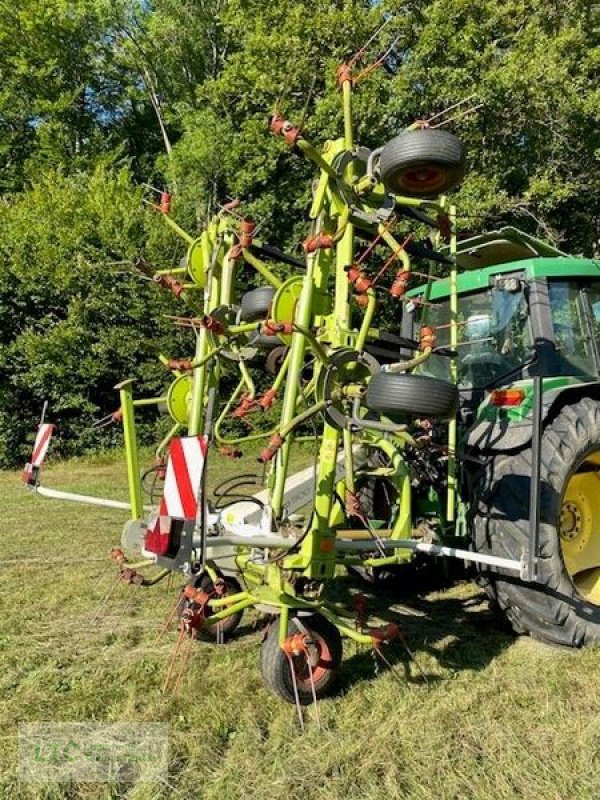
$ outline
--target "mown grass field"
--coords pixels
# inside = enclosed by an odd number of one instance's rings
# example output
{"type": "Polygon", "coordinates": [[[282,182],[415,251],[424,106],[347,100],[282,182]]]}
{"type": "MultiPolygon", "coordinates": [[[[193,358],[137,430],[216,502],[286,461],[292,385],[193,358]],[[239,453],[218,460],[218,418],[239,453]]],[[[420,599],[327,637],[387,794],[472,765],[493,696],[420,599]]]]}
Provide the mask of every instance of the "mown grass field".
{"type": "MultiPolygon", "coordinates": [[[[347,644],[339,697],[319,703],[322,729],[318,729],[313,712],[306,712],[306,732],[300,733],[294,709],[266,692],[257,666],[261,633],[252,628],[252,615],[247,616],[238,637],[224,647],[198,642],[177,696],[162,695],[161,686],[175,639],[174,631],[157,643],[157,635],[177,594],[177,583],[138,591],[130,604],[131,587],[121,586],[96,622],[90,622],[112,578],[106,551],[119,540],[124,514],[38,498],[21,489],[17,472],[0,474],[3,519],[0,564],[0,759],[2,798],[157,798],[223,800],[417,798],[425,800],[597,798],[600,791],[600,654],[596,651],[566,652],[550,649],[502,630],[474,584],[402,596],[401,587],[394,594],[372,599],[374,610],[400,622],[428,682],[400,651],[389,651],[398,671],[375,671],[372,656],[347,644]],[[169,783],[127,785],[19,784],[17,773],[17,727],[20,722],[161,722],[169,725],[169,783]]],[[[44,473],[48,485],[124,498],[125,480],[121,464],[108,459],[55,465],[44,473]]],[[[342,591],[354,592],[357,585],[345,580],[342,591]]],[[[229,469],[241,472],[245,466],[235,462],[229,469]]]]}

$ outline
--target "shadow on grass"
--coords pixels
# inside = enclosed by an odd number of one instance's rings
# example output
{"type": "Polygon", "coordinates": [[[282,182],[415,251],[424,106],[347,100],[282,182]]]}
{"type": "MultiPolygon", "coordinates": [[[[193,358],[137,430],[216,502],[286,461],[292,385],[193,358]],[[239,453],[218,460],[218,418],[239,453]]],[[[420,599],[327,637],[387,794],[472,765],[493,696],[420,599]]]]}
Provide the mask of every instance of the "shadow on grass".
{"type": "MultiPolygon", "coordinates": [[[[339,578],[336,600],[341,601],[351,608],[353,596],[360,592],[367,597],[369,614],[376,619],[398,624],[405,640],[385,645],[382,651],[399,677],[413,684],[432,684],[444,679],[442,674],[423,673],[421,660],[430,664],[432,657],[444,672],[453,673],[464,670],[482,670],[515,641],[516,637],[502,617],[490,608],[483,593],[475,589],[466,597],[457,596],[461,588],[456,586],[456,577],[445,576],[442,570],[423,570],[419,577],[418,594],[411,580],[404,582],[385,581],[373,588],[353,576],[339,578]],[[447,591],[451,585],[455,587],[455,594],[447,591]],[[410,653],[415,656],[412,665],[410,653]]],[[[343,661],[339,685],[343,692],[359,681],[372,679],[388,668],[372,651],[361,650],[343,661]]]]}

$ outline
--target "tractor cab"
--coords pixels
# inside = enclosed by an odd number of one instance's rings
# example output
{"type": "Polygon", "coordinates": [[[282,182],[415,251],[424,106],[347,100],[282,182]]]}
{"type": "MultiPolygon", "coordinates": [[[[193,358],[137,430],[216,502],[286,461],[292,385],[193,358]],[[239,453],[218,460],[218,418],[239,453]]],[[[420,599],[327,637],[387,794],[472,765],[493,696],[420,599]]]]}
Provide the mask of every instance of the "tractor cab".
{"type": "MultiPolygon", "coordinates": [[[[535,375],[595,380],[600,374],[600,261],[572,257],[513,228],[504,229],[460,242],[457,249],[456,260],[462,271],[457,278],[457,311],[456,372],[459,389],[466,400],[480,400],[484,391],[535,375]]],[[[421,327],[425,325],[435,328],[437,347],[449,346],[452,315],[450,278],[433,281],[409,293],[410,301],[403,322],[403,335],[415,337],[421,327]]],[[[450,360],[434,352],[422,368],[433,376],[450,379],[450,360]]]]}

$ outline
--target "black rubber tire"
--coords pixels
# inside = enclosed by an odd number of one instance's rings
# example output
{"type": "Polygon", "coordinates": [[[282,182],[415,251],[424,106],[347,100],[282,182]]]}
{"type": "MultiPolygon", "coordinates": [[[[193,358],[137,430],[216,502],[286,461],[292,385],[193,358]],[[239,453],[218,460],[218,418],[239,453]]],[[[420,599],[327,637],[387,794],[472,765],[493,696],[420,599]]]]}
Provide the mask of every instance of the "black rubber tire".
{"type": "Polygon", "coordinates": [[[248,346],[254,348],[264,351],[271,351],[283,345],[278,335],[270,336],[265,334],[253,333],[248,340],[248,346]]]}
{"type": "Polygon", "coordinates": [[[278,374],[287,354],[289,349],[286,345],[281,344],[276,348],[271,349],[265,360],[265,370],[271,375],[275,376],[278,374]]]}
{"type": "MultiPolygon", "coordinates": [[[[540,584],[525,584],[518,578],[493,568],[480,567],[480,577],[491,599],[505,614],[516,632],[529,634],[534,638],[550,644],[573,647],[600,642],[600,606],[588,602],[578,593],[569,576],[562,557],[558,526],[562,498],[569,479],[589,453],[600,448],[600,403],[585,397],[571,406],[565,406],[545,430],[542,439],[540,501],[541,512],[539,534],[540,549],[539,570],[540,584]]],[[[528,546],[530,477],[532,472],[531,448],[518,453],[498,454],[487,465],[475,490],[473,521],[473,546],[476,551],[519,560],[528,546]]]]}
{"type": "Polygon", "coordinates": [[[396,194],[420,197],[434,197],[444,193],[458,185],[464,176],[466,169],[466,155],[464,146],[460,140],[448,131],[436,129],[419,129],[400,133],[385,145],[380,156],[380,173],[382,181],[388,189],[396,194]]]}
{"type": "MultiPolygon", "coordinates": [[[[243,611],[240,611],[211,626],[206,626],[201,629],[202,636],[215,640],[218,638],[218,629],[220,626],[222,639],[224,642],[231,636],[240,623],[243,616],[243,611]]],[[[209,575],[205,573],[194,580],[194,586],[210,595],[214,594],[214,585],[209,575]]],[[[221,576],[225,583],[225,595],[230,595],[243,591],[238,581],[233,576],[221,576]]],[[[182,612],[188,605],[188,601],[183,601],[182,612]]]]}
{"type": "MultiPolygon", "coordinates": [[[[271,625],[261,646],[260,659],[260,667],[267,689],[291,704],[295,702],[290,663],[286,655],[279,645],[279,627],[280,621],[277,617],[271,625]]],[[[329,665],[321,678],[315,680],[315,692],[317,700],[331,693],[335,686],[342,657],[342,640],[336,627],[320,614],[315,615],[298,617],[299,622],[311,633],[325,641],[330,652],[329,665]]],[[[303,705],[309,705],[314,701],[311,689],[299,681],[298,686],[299,701],[303,705]]],[[[302,632],[302,628],[298,627],[292,617],[288,625],[288,635],[302,632]]]]}
{"type": "Polygon", "coordinates": [[[381,371],[374,376],[368,385],[365,397],[365,404],[369,410],[393,418],[400,413],[418,417],[430,417],[440,419],[450,419],[455,416],[458,406],[458,389],[455,385],[447,381],[429,376],[381,371]]]}
{"type": "MultiPolygon", "coordinates": [[[[357,480],[356,491],[363,514],[370,520],[376,520],[383,521],[387,526],[391,521],[397,497],[397,490],[386,478],[370,476],[366,476],[357,480]]],[[[357,524],[364,528],[363,523],[358,519],[357,524]]]]}
{"type": "Polygon", "coordinates": [[[268,287],[259,287],[244,294],[241,300],[240,309],[240,319],[246,322],[252,322],[267,319],[276,289],[268,287]]]}

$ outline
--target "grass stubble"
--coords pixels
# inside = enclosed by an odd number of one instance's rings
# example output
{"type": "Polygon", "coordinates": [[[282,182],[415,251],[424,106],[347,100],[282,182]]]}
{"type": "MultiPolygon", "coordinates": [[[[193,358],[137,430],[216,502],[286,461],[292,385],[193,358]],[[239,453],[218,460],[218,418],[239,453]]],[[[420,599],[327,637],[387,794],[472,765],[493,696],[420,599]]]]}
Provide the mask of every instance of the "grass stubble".
{"type": "MultiPolygon", "coordinates": [[[[91,621],[115,574],[106,557],[110,547],[119,542],[123,513],[42,499],[20,488],[18,473],[0,473],[0,499],[4,516],[0,558],[0,799],[84,799],[261,800],[332,800],[417,798],[421,800],[596,799],[600,791],[599,755],[600,747],[600,663],[597,650],[562,652],[510,634],[491,613],[478,587],[467,581],[448,588],[425,587],[406,595],[400,586],[376,596],[367,588],[375,618],[398,620],[428,682],[400,648],[386,651],[395,664],[394,672],[377,667],[371,654],[346,642],[339,695],[320,703],[321,731],[308,709],[306,732],[299,732],[294,708],[266,692],[258,666],[261,632],[253,626],[255,615],[246,614],[238,635],[225,646],[197,642],[177,695],[163,694],[161,688],[176,632],[156,639],[178,592],[179,582],[139,590],[131,603],[131,586],[120,585],[95,621],[91,621]],[[165,782],[126,784],[35,784],[18,782],[17,727],[20,722],[166,722],[169,732],[169,773],[165,782]]],[[[47,485],[103,496],[126,497],[123,463],[109,457],[56,464],[45,471],[47,485]]],[[[339,590],[343,596],[365,588],[344,577],[339,590]]],[[[228,467],[233,475],[254,467],[237,462],[228,467]]]]}

